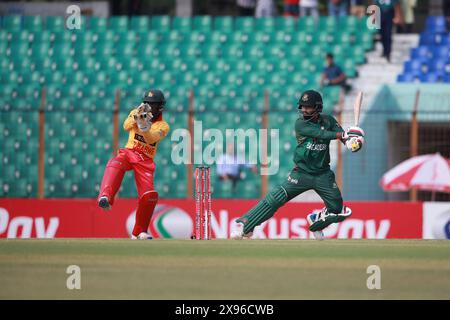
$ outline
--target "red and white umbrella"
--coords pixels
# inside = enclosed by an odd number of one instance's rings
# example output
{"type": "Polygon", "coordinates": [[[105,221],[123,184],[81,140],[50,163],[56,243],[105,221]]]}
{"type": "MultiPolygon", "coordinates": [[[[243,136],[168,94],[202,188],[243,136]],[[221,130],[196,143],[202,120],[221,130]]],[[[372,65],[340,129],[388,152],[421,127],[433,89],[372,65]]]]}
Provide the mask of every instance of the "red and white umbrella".
{"type": "Polygon", "coordinates": [[[450,192],[450,160],[443,157],[438,153],[437,154],[417,156],[402,162],[384,174],[381,179],[381,186],[386,191],[407,191],[414,187],[418,189],[423,190],[442,192],[450,192]]]}

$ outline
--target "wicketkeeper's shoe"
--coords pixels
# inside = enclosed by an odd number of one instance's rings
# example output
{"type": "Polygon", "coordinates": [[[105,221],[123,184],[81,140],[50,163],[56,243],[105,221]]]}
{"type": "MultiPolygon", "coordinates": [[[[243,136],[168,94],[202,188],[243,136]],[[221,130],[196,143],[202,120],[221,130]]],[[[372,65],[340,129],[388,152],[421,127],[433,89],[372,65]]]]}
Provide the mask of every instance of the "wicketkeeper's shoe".
{"type": "Polygon", "coordinates": [[[244,233],[244,224],[241,222],[239,222],[234,225],[230,235],[230,239],[236,240],[249,239],[252,237],[253,233],[254,232],[249,232],[245,234],[244,233]]]}
{"type": "Polygon", "coordinates": [[[344,206],[342,212],[338,214],[333,213],[329,213],[326,208],[322,209],[320,212],[311,214],[306,217],[310,225],[309,230],[312,232],[320,231],[324,229],[333,223],[343,222],[347,217],[351,216],[352,212],[348,207],[344,206]]]}
{"type": "Polygon", "coordinates": [[[141,232],[138,236],[131,235],[131,239],[134,240],[149,240],[153,239],[152,236],[145,232],[141,232]]]}
{"type": "Polygon", "coordinates": [[[101,196],[98,202],[99,207],[100,207],[106,211],[112,210],[111,209],[111,204],[110,206],[109,199],[105,196],[101,196]]]}

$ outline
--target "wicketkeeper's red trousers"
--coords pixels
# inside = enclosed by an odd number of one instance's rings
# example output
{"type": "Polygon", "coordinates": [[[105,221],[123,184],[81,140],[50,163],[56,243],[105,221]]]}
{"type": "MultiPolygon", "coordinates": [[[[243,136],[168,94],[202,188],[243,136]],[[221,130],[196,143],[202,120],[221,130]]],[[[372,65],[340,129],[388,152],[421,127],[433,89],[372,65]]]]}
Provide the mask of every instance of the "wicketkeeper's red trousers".
{"type": "MultiPolygon", "coordinates": [[[[133,170],[138,194],[138,202],[145,192],[154,190],[154,177],[155,165],[152,159],[132,149],[120,149],[118,155],[109,160],[105,169],[99,193],[99,198],[103,196],[108,197],[109,203],[113,205],[115,196],[120,188],[124,175],[126,171],[133,170]]],[[[133,235],[137,236],[141,232],[147,232],[151,217],[153,212],[146,212],[143,216],[137,217],[133,231],[133,235]]]]}

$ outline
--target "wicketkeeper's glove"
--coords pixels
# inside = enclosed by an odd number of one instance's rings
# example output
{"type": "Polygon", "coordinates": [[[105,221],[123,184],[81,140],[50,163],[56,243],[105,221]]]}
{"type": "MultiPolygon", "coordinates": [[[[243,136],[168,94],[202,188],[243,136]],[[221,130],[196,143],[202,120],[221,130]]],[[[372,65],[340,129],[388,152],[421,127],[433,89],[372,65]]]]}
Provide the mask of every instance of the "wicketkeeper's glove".
{"type": "Polygon", "coordinates": [[[137,108],[137,112],[134,114],[134,118],[138,127],[141,131],[145,132],[149,130],[151,126],[151,121],[153,117],[150,106],[146,103],[141,103],[141,105],[137,108]]]}

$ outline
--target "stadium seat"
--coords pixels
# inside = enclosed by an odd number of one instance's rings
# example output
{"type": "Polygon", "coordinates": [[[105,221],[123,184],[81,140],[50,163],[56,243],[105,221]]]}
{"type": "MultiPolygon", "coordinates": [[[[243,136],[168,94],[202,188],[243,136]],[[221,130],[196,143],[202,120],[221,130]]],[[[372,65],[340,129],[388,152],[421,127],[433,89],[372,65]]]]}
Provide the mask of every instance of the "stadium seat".
{"type": "Polygon", "coordinates": [[[276,26],[276,18],[272,17],[261,17],[263,18],[259,18],[255,19],[255,26],[256,30],[266,32],[271,32],[275,30],[276,26]]]}
{"type": "Polygon", "coordinates": [[[424,73],[420,74],[419,78],[421,82],[428,83],[435,83],[440,81],[441,77],[436,73],[432,72],[427,72],[429,73],[424,73]]]}
{"type": "Polygon", "coordinates": [[[235,31],[247,32],[251,32],[254,30],[255,24],[255,19],[254,19],[250,17],[239,17],[235,18],[235,31]]]}
{"type": "Polygon", "coordinates": [[[185,32],[187,32],[191,30],[192,23],[190,18],[186,17],[183,17],[177,16],[172,19],[172,29],[175,30],[185,32]]]}
{"type": "Polygon", "coordinates": [[[3,28],[8,31],[16,31],[21,29],[22,25],[22,17],[19,15],[8,15],[2,17],[3,28]]]}
{"type": "Polygon", "coordinates": [[[168,16],[153,16],[151,19],[151,25],[152,29],[160,31],[167,31],[170,29],[171,25],[170,17],[168,16]]]}
{"type": "Polygon", "coordinates": [[[123,31],[127,31],[128,29],[128,17],[126,16],[113,16],[109,18],[109,28],[114,32],[123,31]]]}
{"type": "Polygon", "coordinates": [[[317,23],[315,18],[311,16],[308,16],[301,19],[298,19],[298,30],[303,31],[309,32],[313,32],[315,31],[317,27],[317,23]]]}
{"type": "Polygon", "coordinates": [[[446,46],[435,46],[430,48],[432,57],[434,59],[450,59],[450,48],[446,46]]]}
{"type": "Polygon", "coordinates": [[[285,31],[289,33],[295,31],[297,19],[296,19],[293,17],[276,17],[275,20],[275,29],[277,30],[281,30],[285,31]]]}
{"type": "Polygon", "coordinates": [[[446,32],[446,22],[445,17],[441,16],[428,16],[426,22],[426,29],[431,32],[446,32]]]}
{"type": "Polygon", "coordinates": [[[407,73],[403,73],[399,75],[398,74],[397,81],[400,82],[407,82],[407,83],[411,82],[415,82],[419,80],[419,76],[417,74],[407,73]]]}
{"type": "Polygon", "coordinates": [[[28,44],[32,39],[32,33],[26,30],[18,30],[16,31],[10,31],[8,34],[8,39],[11,44],[28,44]]]}
{"type": "Polygon", "coordinates": [[[33,32],[39,31],[43,29],[43,24],[41,16],[24,16],[23,19],[23,28],[30,31],[35,31],[33,32]]]}
{"type": "Polygon", "coordinates": [[[38,60],[47,57],[51,47],[49,42],[33,42],[32,46],[31,47],[31,51],[30,56],[33,60],[37,59],[38,60]]]}
{"type": "Polygon", "coordinates": [[[89,20],[89,29],[95,32],[104,31],[107,29],[107,23],[108,25],[107,18],[101,17],[92,16],[89,20]]]}
{"type": "Polygon", "coordinates": [[[65,30],[65,21],[64,17],[60,16],[47,16],[45,20],[45,26],[46,30],[53,31],[65,30]]]}
{"type": "Polygon", "coordinates": [[[136,31],[148,31],[150,28],[150,18],[145,16],[132,16],[130,20],[130,29],[136,31]]]}
{"type": "MultiPolygon", "coordinates": [[[[0,55],[5,56],[6,56],[8,49],[8,44],[5,40],[5,42],[0,42],[0,55]]],[[[5,61],[5,59],[1,60],[4,61],[5,61]]]]}
{"type": "Polygon", "coordinates": [[[233,31],[234,27],[234,22],[232,17],[220,16],[218,16],[214,18],[214,29],[218,31],[226,32],[230,32],[233,31]]]}
{"type": "Polygon", "coordinates": [[[211,16],[197,16],[193,18],[192,25],[193,29],[199,31],[209,32],[212,28],[213,20],[211,16]]]}

